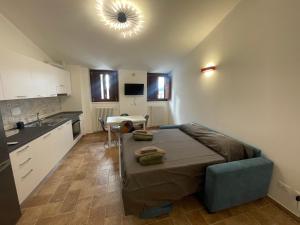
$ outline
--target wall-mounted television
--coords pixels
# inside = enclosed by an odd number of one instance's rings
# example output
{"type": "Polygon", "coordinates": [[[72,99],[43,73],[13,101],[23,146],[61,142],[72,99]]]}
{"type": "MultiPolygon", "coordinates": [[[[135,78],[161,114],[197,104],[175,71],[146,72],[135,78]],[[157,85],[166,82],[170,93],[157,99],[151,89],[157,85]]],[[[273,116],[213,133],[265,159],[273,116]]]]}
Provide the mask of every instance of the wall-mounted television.
{"type": "Polygon", "coordinates": [[[125,83],[125,95],[143,95],[144,93],[144,84],[130,83],[125,83]]]}

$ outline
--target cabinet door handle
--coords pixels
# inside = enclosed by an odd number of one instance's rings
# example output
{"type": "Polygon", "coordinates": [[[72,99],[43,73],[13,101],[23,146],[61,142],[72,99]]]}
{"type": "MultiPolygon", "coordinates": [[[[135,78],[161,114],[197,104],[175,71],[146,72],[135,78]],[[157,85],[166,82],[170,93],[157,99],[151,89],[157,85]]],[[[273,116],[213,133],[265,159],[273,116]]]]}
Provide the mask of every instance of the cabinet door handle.
{"type": "Polygon", "coordinates": [[[5,170],[5,169],[11,165],[11,163],[9,159],[1,163],[0,164],[0,173],[5,170]]]}
{"type": "Polygon", "coordinates": [[[48,138],[51,134],[50,132],[49,134],[48,134],[43,137],[44,139],[48,138]]]}
{"type": "Polygon", "coordinates": [[[29,148],[30,146],[28,144],[27,146],[18,151],[17,150],[17,154],[22,152],[29,148]]]}
{"type": "Polygon", "coordinates": [[[33,169],[30,169],[25,175],[20,178],[23,179],[24,179],[33,172],[33,169]]]}
{"type": "Polygon", "coordinates": [[[29,158],[27,159],[23,162],[19,164],[20,167],[24,166],[26,164],[30,161],[31,161],[32,158],[29,158]]]}
{"type": "Polygon", "coordinates": [[[15,96],[18,98],[26,98],[28,96],[15,96]]]}

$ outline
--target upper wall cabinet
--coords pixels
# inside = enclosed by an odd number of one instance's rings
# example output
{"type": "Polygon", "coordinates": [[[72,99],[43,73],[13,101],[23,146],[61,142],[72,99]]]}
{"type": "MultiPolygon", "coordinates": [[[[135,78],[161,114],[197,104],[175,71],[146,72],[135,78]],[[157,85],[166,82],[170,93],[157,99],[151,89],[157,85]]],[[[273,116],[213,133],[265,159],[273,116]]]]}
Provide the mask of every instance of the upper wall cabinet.
{"type": "Polygon", "coordinates": [[[64,70],[57,68],[53,66],[13,52],[0,50],[0,76],[1,80],[0,91],[0,100],[4,100],[28,98],[53,97],[59,94],[64,94],[71,95],[70,84],[70,73],[64,70]],[[2,87],[3,93],[1,90],[2,87]]]}
{"type": "Polygon", "coordinates": [[[36,62],[32,67],[31,73],[33,90],[32,91],[34,96],[39,97],[48,97],[52,95],[50,94],[53,94],[53,96],[56,96],[55,90],[54,89],[53,93],[50,92],[50,86],[48,77],[50,76],[50,70],[48,69],[48,65],[41,62],[36,62]]]}
{"type": "Polygon", "coordinates": [[[4,99],[15,99],[30,98],[34,97],[32,91],[31,74],[30,69],[32,61],[28,58],[14,53],[7,53],[6,51],[5,54],[0,54],[0,71],[4,97],[4,99]]]}
{"type": "Polygon", "coordinates": [[[70,73],[68,71],[62,70],[58,68],[54,68],[56,69],[55,75],[56,74],[57,83],[56,90],[57,94],[65,94],[70,95],[71,93],[70,77],[70,73]]]}

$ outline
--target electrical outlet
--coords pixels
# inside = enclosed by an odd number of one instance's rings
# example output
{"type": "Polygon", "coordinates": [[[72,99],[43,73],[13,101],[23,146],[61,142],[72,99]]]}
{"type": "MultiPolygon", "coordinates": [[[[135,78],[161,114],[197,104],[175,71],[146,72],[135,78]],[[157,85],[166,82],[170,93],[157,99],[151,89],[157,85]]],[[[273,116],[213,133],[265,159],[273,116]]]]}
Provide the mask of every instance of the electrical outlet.
{"type": "Polygon", "coordinates": [[[297,200],[298,197],[299,199],[300,193],[299,191],[294,192],[296,193],[296,199],[294,199],[298,202],[296,202],[298,211],[300,212],[300,201],[297,200]]]}

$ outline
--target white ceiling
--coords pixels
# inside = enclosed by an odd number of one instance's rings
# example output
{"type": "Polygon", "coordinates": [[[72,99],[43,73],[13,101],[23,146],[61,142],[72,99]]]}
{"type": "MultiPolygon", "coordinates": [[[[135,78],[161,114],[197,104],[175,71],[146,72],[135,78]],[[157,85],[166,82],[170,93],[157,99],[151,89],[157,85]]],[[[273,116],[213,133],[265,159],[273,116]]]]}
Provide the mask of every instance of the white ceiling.
{"type": "Polygon", "coordinates": [[[117,33],[106,28],[96,14],[95,5],[96,0],[0,0],[0,12],[13,23],[27,36],[55,60],[73,64],[78,64],[92,68],[131,69],[166,72],[172,68],[178,59],[187,54],[201,42],[236,4],[239,0],[132,0],[144,13],[145,22],[144,30],[136,37],[129,39],[124,39],[117,33]]]}

